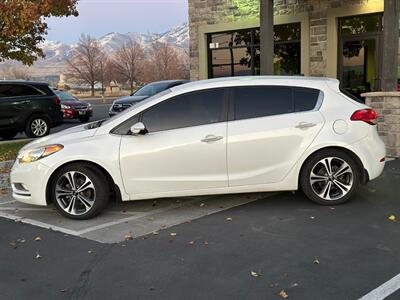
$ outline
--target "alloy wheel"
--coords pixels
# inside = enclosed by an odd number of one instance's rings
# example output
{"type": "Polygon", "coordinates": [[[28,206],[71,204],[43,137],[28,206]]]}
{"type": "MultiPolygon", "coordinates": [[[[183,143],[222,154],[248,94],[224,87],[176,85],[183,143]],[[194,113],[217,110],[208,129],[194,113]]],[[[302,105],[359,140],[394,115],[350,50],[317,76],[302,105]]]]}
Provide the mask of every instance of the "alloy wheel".
{"type": "Polygon", "coordinates": [[[328,201],[337,200],[345,196],[352,188],[354,180],[353,170],[347,162],[340,158],[336,157],[326,157],[316,163],[311,170],[310,178],[309,178],[312,189],[316,195],[323,199],[328,201]]]}
{"type": "Polygon", "coordinates": [[[84,174],[80,172],[74,171],[69,171],[60,176],[56,184],[55,192],[56,200],[60,207],[68,214],[76,216],[82,215],[87,213],[93,206],[95,202],[96,198],[96,192],[95,187],[93,183],[89,177],[84,174]]]}
{"type": "Polygon", "coordinates": [[[39,119],[34,119],[31,124],[31,130],[34,135],[38,137],[41,137],[45,135],[48,129],[48,126],[46,122],[42,119],[38,118],[39,119]]]}

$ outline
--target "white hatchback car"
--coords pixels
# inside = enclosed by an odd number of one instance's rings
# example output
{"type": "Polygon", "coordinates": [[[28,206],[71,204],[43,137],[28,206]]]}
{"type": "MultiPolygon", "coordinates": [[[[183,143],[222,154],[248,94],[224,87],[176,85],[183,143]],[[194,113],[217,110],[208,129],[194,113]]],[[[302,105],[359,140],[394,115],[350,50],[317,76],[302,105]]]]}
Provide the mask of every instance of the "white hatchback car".
{"type": "Polygon", "coordinates": [[[385,164],[385,145],[378,136],[375,124],[377,116],[373,110],[341,93],[338,80],[323,78],[289,77],[238,77],[199,81],[175,87],[154,96],[113,118],[76,127],[37,140],[25,146],[20,152],[12,170],[11,177],[14,198],[22,202],[39,205],[54,204],[62,215],[75,219],[87,219],[95,216],[105,208],[110,198],[117,197],[125,201],[151,198],[268,191],[286,191],[302,189],[307,197],[320,204],[329,205],[341,204],[348,200],[359,185],[380,176],[385,164]]]}

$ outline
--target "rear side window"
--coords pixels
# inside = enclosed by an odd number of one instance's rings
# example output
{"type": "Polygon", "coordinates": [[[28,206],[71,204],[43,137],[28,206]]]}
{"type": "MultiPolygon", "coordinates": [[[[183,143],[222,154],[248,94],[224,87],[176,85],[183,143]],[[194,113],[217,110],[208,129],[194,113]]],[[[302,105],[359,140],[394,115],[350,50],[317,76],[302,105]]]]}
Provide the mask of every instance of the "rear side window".
{"type": "Polygon", "coordinates": [[[21,84],[0,84],[0,98],[10,97],[31,96],[39,95],[43,95],[44,94],[40,91],[30,86],[21,84]]]}
{"type": "Polygon", "coordinates": [[[316,89],[307,88],[295,87],[293,89],[294,106],[295,106],[294,112],[300,112],[312,110],[314,109],[317,103],[319,97],[320,91],[316,89]]]}
{"type": "Polygon", "coordinates": [[[261,117],[282,114],[290,113],[294,111],[292,96],[292,87],[268,86],[252,86],[250,87],[240,87],[234,88],[234,104],[235,118],[236,120],[261,117]]]}
{"type": "Polygon", "coordinates": [[[149,132],[154,132],[173,129],[195,126],[209,124],[224,121],[226,120],[226,113],[224,113],[224,96],[225,94],[224,89],[211,89],[177,96],[171,99],[167,100],[148,109],[142,114],[142,121],[149,132]]]}

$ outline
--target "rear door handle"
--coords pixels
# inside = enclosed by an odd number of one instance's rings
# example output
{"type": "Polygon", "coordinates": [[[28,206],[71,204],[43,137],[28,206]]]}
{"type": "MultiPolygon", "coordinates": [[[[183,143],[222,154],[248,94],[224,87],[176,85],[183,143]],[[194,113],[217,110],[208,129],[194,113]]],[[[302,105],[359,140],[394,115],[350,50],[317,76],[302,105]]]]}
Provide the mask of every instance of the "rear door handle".
{"type": "Polygon", "coordinates": [[[314,123],[305,122],[301,122],[296,126],[294,127],[296,128],[303,129],[312,128],[310,127],[314,127],[318,124],[314,123]]]}
{"type": "Polygon", "coordinates": [[[206,137],[201,140],[201,142],[208,143],[216,142],[217,141],[223,139],[223,136],[217,136],[210,134],[212,135],[207,135],[206,137]]]}

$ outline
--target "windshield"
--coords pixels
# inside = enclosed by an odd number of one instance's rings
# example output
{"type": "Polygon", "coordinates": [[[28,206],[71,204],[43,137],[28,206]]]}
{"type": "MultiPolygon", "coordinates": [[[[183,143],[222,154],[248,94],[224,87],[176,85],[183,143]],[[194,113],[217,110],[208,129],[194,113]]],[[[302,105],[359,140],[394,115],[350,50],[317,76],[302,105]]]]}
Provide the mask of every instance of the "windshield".
{"type": "Polygon", "coordinates": [[[80,101],[74,97],[70,94],[66,92],[62,91],[56,91],[56,95],[60,97],[61,101],[80,101]]]}
{"type": "Polygon", "coordinates": [[[168,83],[153,83],[144,86],[137,91],[132,95],[137,96],[144,96],[149,97],[159,93],[159,92],[163,91],[168,88],[168,83]]]}

